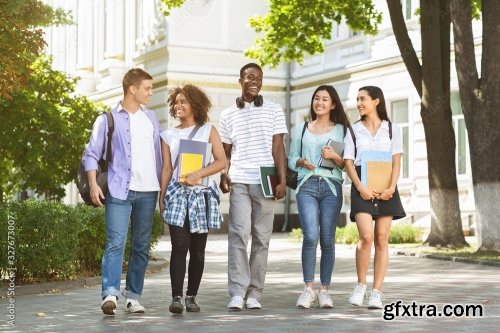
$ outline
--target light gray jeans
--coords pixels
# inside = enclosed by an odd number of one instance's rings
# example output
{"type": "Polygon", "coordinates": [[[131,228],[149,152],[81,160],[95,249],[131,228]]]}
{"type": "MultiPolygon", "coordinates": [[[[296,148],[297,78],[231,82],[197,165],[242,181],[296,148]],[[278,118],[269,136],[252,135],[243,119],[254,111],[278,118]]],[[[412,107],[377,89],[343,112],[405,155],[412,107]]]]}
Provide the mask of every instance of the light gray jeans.
{"type": "Polygon", "coordinates": [[[267,266],[269,243],[273,228],[275,203],[273,199],[264,198],[260,184],[249,184],[233,183],[230,195],[230,221],[228,231],[228,289],[230,297],[241,296],[245,298],[252,297],[259,300],[262,296],[267,266]],[[247,246],[250,234],[252,238],[250,257],[248,257],[247,246]]]}

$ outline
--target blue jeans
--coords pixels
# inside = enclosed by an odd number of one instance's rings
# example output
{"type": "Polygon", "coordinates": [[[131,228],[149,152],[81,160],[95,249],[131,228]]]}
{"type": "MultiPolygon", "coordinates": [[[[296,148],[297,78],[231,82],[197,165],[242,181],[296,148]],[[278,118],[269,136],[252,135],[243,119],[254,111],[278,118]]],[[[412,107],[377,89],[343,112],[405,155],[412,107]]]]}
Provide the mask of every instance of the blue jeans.
{"type": "Polygon", "coordinates": [[[320,280],[322,285],[327,286],[330,284],[335,258],[335,236],[336,226],[343,200],[342,193],[342,187],[340,183],[332,181],[336,188],[337,196],[334,195],[326,181],[320,177],[312,176],[302,184],[296,197],[303,234],[302,257],[302,266],[304,281],[305,283],[314,282],[314,277],[316,262],[316,252],[318,241],[320,242],[321,251],[320,270],[320,280]]]}
{"type": "Polygon", "coordinates": [[[125,288],[122,294],[126,297],[139,300],[143,289],[145,274],[149,258],[149,250],[153,221],[153,216],[156,205],[158,192],[143,192],[129,191],[128,195],[126,200],[121,200],[113,197],[107,192],[105,202],[106,224],[106,242],[105,251],[102,260],[102,291],[101,296],[113,295],[118,298],[120,294],[120,285],[124,253],[129,224],[131,221],[131,246],[125,288]]]}

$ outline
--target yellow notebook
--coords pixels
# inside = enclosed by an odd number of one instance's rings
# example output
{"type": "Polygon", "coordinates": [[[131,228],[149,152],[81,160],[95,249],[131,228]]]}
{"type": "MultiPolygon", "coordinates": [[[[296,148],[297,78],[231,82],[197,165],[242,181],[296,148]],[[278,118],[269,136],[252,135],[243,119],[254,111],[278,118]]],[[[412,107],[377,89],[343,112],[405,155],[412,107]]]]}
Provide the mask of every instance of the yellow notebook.
{"type": "Polygon", "coordinates": [[[181,155],[179,166],[179,181],[182,182],[186,180],[186,175],[202,168],[203,168],[203,154],[183,153],[181,155]]]}
{"type": "Polygon", "coordinates": [[[392,162],[380,161],[367,161],[367,186],[369,190],[376,190],[380,192],[386,189],[390,186],[392,174],[392,162]]]}

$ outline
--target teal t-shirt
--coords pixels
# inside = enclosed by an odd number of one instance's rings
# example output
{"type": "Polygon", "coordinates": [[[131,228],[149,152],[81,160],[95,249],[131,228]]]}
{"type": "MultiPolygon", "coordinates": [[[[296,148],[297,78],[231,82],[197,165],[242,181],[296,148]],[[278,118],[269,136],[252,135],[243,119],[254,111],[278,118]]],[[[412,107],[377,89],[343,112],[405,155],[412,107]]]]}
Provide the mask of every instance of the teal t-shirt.
{"type": "Polygon", "coordinates": [[[288,166],[298,172],[298,185],[296,191],[299,191],[300,186],[311,176],[321,176],[329,185],[333,193],[337,195],[335,186],[333,185],[332,180],[343,184],[342,170],[338,167],[332,170],[327,168],[317,167],[312,171],[302,167],[296,167],[296,163],[298,159],[306,158],[311,163],[317,165],[321,157],[321,150],[326,144],[329,138],[330,139],[341,142],[344,142],[344,126],[340,124],[336,124],[330,132],[318,135],[312,133],[307,129],[306,129],[302,138],[302,156],[300,156],[300,149],[301,137],[304,124],[303,122],[296,127],[294,135],[293,135],[288,158],[288,166]]]}

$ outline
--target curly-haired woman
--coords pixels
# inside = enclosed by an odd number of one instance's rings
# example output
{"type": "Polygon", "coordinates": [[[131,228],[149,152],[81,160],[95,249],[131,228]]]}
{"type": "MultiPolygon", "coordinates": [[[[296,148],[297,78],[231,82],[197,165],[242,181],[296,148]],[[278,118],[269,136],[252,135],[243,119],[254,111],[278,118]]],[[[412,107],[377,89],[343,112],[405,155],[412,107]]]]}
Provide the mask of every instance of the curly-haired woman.
{"type": "Polygon", "coordinates": [[[175,314],[183,313],[185,305],[187,312],[200,312],[200,307],[196,299],[204,268],[205,249],[209,229],[217,229],[221,227],[222,219],[219,207],[219,194],[217,186],[214,180],[209,178],[209,187],[198,185],[201,179],[216,174],[225,168],[225,155],[219,134],[215,127],[208,123],[208,113],[211,107],[211,102],[205,93],[194,85],[187,85],[172,90],[167,102],[169,106],[171,116],[179,120],[180,124],[161,133],[163,165],[160,182],[161,189],[159,202],[161,215],[169,227],[172,248],[170,262],[170,274],[173,300],[169,307],[169,311],[175,314]],[[179,147],[181,139],[206,142],[212,145],[213,162],[179,179],[178,173],[179,147]],[[183,287],[186,270],[186,261],[188,250],[190,254],[188,269],[188,285],[185,298],[183,298],[183,287]]]}

